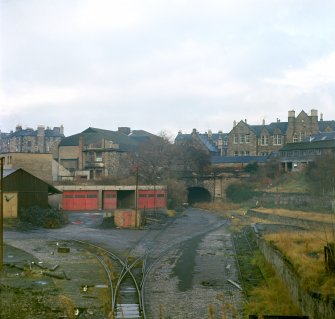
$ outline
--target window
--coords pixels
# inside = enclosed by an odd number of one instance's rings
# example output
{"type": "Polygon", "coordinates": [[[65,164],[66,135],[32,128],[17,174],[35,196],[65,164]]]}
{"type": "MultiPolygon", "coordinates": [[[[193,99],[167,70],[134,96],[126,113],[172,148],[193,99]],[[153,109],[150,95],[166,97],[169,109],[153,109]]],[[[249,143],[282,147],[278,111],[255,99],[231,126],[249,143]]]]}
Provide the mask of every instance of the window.
{"type": "Polygon", "coordinates": [[[165,197],[164,194],[156,194],[158,195],[156,196],[161,198],[165,197]]]}
{"type": "Polygon", "coordinates": [[[300,132],[300,141],[303,141],[305,138],[305,132],[300,132]]]}
{"type": "Polygon", "coordinates": [[[234,144],[238,144],[238,134],[234,134],[234,144]]]}
{"type": "Polygon", "coordinates": [[[250,151],[247,151],[246,150],[245,155],[249,156],[250,155],[250,151]]]}
{"type": "Polygon", "coordinates": [[[268,145],[268,141],[269,139],[268,135],[262,135],[261,138],[261,145],[268,145]]]}
{"type": "Polygon", "coordinates": [[[97,195],[95,194],[87,194],[87,198],[97,198],[97,195]]]}
{"type": "Polygon", "coordinates": [[[245,142],[245,135],[244,134],[240,134],[240,144],[244,144],[245,142]]]}
{"type": "Polygon", "coordinates": [[[244,150],[243,152],[242,150],[240,153],[241,156],[244,156],[245,154],[244,150]]]}
{"type": "Polygon", "coordinates": [[[294,143],[298,142],[298,137],[296,133],[294,133],[293,138],[293,143],[294,143]]]}
{"type": "Polygon", "coordinates": [[[280,135],[274,135],[273,138],[273,145],[281,145],[282,143],[282,136],[280,135]]]}
{"type": "Polygon", "coordinates": [[[238,151],[234,151],[234,156],[238,156],[238,151]]]}
{"type": "Polygon", "coordinates": [[[102,162],[102,152],[96,152],[96,161],[98,162],[102,162]]]}
{"type": "Polygon", "coordinates": [[[147,195],[145,194],[139,194],[139,197],[142,198],[147,197],[147,195]]]}
{"type": "Polygon", "coordinates": [[[250,134],[246,134],[245,137],[245,143],[250,143],[250,134]]]}

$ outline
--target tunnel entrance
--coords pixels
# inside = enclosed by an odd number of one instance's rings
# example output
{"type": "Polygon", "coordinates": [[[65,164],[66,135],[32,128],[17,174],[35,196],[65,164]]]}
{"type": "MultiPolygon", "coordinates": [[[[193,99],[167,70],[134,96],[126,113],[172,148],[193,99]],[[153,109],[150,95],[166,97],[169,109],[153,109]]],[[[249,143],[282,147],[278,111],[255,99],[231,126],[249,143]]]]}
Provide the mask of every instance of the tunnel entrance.
{"type": "Polygon", "coordinates": [[[201,187],[189,187],[188,190],[188,202],[189,204],[193,204],[199,202],[210,202],[211,200],[211,195],[209,191],[205,188],[201,187]]]}

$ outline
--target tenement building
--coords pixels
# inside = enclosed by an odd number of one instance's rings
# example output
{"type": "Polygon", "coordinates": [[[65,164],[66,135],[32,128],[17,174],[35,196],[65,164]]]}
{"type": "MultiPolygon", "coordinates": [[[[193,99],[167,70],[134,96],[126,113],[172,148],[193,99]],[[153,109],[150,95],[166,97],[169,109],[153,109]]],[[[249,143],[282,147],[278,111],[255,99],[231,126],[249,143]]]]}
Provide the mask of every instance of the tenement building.
{"type": "Polygon", "coordinates": [[[21,125],[17,125],[16,130],[9,133],[0,133],[0,153],[16,152],[23,153],[52,153],[54,158],[58,157],[57,156],[58,145],[64,137],[64,130],[63,126],[51,128],[42,126],[43,125],[38,126],[37,130],[30,128],[23,129],[21,125]]]}
{"type": "Polygon", "coordinates": [[[63,139],[59,145],[58,152],[58,162],[67,169],[72,175],[78,179],[100,179],[106,177],[119,177],[127,174],[132,165],[128,161],[127,154],[141,144],[147,142],[156,135],[152,134],[143,130],[132,130],[127,127],[119,127],[117,131],[113,131],[90,127],[80,133],[69,136],[63,139]]]}
{"type": "Polygon", "coordinates": [[[246,120],[242,120],[237,123],[235,121],[232,129],[229,133],[221,133],[215,134],[210,131],[203,134],[199,133],[194,129],[191,134],[182,134],[180,131],[175,140],[177,144],[189,139],[195,140],[212,155],[233,157],[236,156],[266,156],[273,152],[278,152],[284,146],[289,143],[295,143],[300,142],[313,135],[322,132],[330,132],[335,131],[335,120],[324,121],[322,113],[318,118],[318,111],[314,109],[308,114],[302,110],[297,116],[294,110],[288,111],[288,118],[287,122],[282,122],[278,119],[270,124],[265,124],[265,120],[261,125],[248,124],[246,120]]]}

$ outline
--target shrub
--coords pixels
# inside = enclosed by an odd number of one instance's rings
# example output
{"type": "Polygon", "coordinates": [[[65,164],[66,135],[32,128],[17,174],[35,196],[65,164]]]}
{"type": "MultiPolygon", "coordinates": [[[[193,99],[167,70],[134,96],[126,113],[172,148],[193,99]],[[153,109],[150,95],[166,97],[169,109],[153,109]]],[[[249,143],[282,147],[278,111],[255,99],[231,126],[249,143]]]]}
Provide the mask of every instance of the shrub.
{"type": "Polygon", "coordinates": [[[36,206],[25,209],[22,209],[20,215],[20,220],[31,224],[35,226],[47,228],[58,228],[65,224],[66,224],[66,219],[62,212],[55,209],[48,209],[50,208],[44,209],[36,206]]]}
{"type": "Polygon", "coordinates": [[[252,198],[255,194],[254,190],[253,190],[251,185],[239,183],[240,184],[232,184],[228,186],[226,190],[226,197],[235,203],[240,203],[244,201],[246,201],[252,198]]]}

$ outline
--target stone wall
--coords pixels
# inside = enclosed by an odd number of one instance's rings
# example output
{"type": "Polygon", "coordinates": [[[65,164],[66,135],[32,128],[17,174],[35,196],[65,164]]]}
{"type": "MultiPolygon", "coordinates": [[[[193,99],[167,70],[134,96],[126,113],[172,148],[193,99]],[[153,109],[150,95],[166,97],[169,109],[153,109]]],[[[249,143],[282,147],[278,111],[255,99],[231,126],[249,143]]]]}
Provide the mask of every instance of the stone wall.
{"type": "Polygon", "coordinates": [[[326,197],[312,196],[306,193],[291,193],[269,192],[265,192],[260,194],[257,198],[253,198],[253,203],[249,203],[255,205],[258,201],[257,205],[265,207],[289,208],[293,208],[296,210],[317,211],[321,210],[330,211],[332,210],[332,202],[335,198],[330,197],[326,197]]]}
{"type": "Polygon", "coordinates": [[[274,268],[278,275],[286,285],[294,302],[299,306],[304,315],[308,315],[310,319],[331,319],[335,318],[335,301],[334,296],[326,298],[323,298],[318,292],[309,292],[302,289],[300,282],[299,274],[295,271],[293,267],[278,250],[263,239],[258,238],[257,242],[260,250],[266,259],[274,268]]]}

